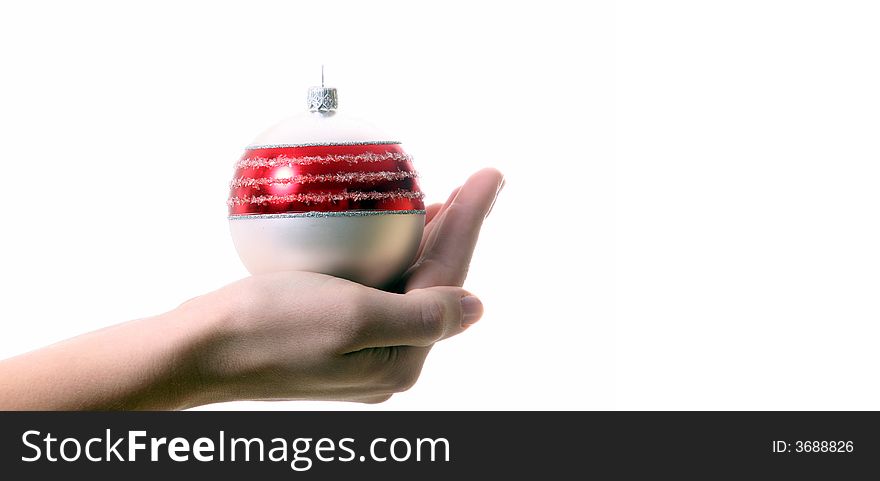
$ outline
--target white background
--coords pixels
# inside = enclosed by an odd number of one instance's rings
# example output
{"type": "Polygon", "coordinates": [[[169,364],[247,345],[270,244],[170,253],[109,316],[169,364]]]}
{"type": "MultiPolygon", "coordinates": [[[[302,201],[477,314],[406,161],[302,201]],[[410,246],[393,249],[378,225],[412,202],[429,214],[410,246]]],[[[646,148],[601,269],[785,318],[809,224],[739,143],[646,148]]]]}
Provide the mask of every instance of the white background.
{"type": "Polygon", "coordinates": [[[486,223],[466,287],[481,297],[488,311],[469,332],[436,346],[416,387],[377,407],[338,403],[230,403],[207,408],[234,409],[877,409],[880,322],[880,154],[879,12],[871,2],[537,2],[527,7],[515,2],[306,2],[248,1],[231,6],[221,2],[152,2],[139,8],[118,2],[34,3],[0,7],[0,137],[3,202],[0,358],[117,322],[155,314],[245,275],[228,236],[225,201],[233,163],[256,134],[302,109],[305,88],[319,81],[320,64],[325,64],[328,83],[339,88],[341,108],[393,132],[413,155],[429,201],[440,201],[473,170],[494,165],[506,173],[507,185],[486,223]]]}

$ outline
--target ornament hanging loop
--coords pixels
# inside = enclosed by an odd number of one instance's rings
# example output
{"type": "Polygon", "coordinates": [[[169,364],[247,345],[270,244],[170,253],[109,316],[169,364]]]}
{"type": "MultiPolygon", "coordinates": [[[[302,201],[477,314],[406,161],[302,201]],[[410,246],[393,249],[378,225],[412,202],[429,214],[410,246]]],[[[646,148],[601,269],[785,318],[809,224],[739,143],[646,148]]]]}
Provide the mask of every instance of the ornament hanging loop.
{"type": "Polygon", "coordinates": [[[321,71],[321,87],[310,87],[308,91],[307,102],[308,109],[312,112],[327,113],[335,111],[338,107],[338,102],[337,89],[330,87],[325,87],[324,82],[324,69],[322,64],[321,71]]]}

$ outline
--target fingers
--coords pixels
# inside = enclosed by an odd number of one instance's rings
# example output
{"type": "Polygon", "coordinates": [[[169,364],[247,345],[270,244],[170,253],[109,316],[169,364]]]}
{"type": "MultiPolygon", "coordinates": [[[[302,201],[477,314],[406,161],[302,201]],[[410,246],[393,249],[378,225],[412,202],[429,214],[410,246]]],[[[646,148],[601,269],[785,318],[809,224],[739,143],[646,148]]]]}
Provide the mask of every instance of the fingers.
{"type": "Polygon", "coordinates": [[[503,183],[503,175],[495,169],[483,169],[470,177],[460,189],[435,216],[431,225],[426,228],[426,238],[423,243],[421,257],[417,263],[407,274],[406,290],[416,289],[440,285],[461,286],[465,279],[473,251],[476,244],[483,221],[494,204],[495,199],[503,183]]]}
{"type": "Polygon", "coordinates": [[[437,214],[441,209],[444,204],[436,203],[426,207],[426,214],[425,221],[426,227],[434,219],[437,214]]]}
{"type": "Polygon", "coordinates": [[[484,169],[470,177],[464,185],[454,191],[444,205],[434,204],[426,208],[426,225],[418,262],[404,277],[406,294],[395,294],[371,289],[366,291],[365,300],[356,320],[358,327],[344,351],[347,361],[357,366],[357,371],[374,373],[368,385],[371,393],[355,400],[369,403],[386,401],[392,393],[408,390],[417,380],[426,357],[435,342],[459,334],[482,316],[483,306],[479,300],[459,287],[433,287],[438,286],[461,286],[464,281],[482,223],[492,208],[503,183],[503,176],[496,169],[484,169]]]}
{"type": "Polygon", "coordinates": [[[475,297],[463,289],[454,287],[435,287],[411,291],[406,294],[393,294],[371,289],[360,309],[352,342],[344,348],[349,352],[372,348],[394,346],[428,346],[438,341],[458,334],[482,317],[483,308],[482,303],[475,297]]]}
{"type": "MultiPolygon", "coordinates": [[[[443,217],[443,214],[446,210],[450,206],[460,190],[461,186],[454,189],[444,204],[440,205],[438,209],[430,216],[426,215],[426,224],[425,226],[422,240],[420,244],[416,258],[420,258],[425,249],[426,244],[433,241],[432,233],[437,225],[441,223],[439,219],[443,217]]],[[[439,204],[434,204],[428,208],[432,208],[439,204]]],[[[432,210],[427,210],[430,215],[432,210]]]]}

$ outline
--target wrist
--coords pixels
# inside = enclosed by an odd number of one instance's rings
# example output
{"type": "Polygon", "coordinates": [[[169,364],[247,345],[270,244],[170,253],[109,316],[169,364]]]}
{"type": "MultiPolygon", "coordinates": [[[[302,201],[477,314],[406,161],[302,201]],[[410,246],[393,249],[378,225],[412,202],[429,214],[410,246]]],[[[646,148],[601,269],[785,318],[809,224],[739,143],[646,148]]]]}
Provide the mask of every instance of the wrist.
{"type": "Polygon", "coordinates": [[[226,387],[228,375],[226,365],[230,360],[224,360],[218,354],[229,339],[234,310],[229,299],[210,293],[190,300],[161,316],[164,327],[169,332],[174,332],[172,346],[175,368],[170,385],[174,393],[175,409],[184,409],[206,404],[233,400],[226,387]]]}

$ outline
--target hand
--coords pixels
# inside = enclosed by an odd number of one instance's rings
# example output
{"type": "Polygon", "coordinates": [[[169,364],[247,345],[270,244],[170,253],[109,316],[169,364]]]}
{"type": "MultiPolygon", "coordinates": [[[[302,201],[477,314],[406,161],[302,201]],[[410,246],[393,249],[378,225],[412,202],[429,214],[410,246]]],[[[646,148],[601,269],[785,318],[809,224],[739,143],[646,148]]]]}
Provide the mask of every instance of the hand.
{"type": "Polygon", "coordinates": [[[417,259],[401,283],[406,294],[393,294],[332,277],[300,272],[290,272],[250,277],[214,293],[202,301],[210,305],[222,303],[219,299],[237,299],[220,338],[200,361],[203,393],[211,399],[325,399],[370,402],[381,402],[415,384],[431,345],[459,333],[482,316],[482,304],[463,289],[442,286],[462,286],[481,226],[503,184],[502,174],[493,169],[486,169],[474,175],[451,195],[445,204],[436,204],[428,207],[425,231],[417,259]]]}
{"type": "Polygon", "coordinates": [[[490,213],[497,197],[505,184],[503,175],[496,169],[487,168],[477,172],[469,178],[463,186],[455,189],[444,204],[434,204],[427,207],[426,225],[417,260],[404,276],[400,285],[406,291],[434,286],[462,286],[467,275],[471,258],[479,236],[483,221],[490,213]]]}
{"type": "Polygon", "coordinates": [[[404,276],[397,293],[385,292],[321,274],[287,272],[247,278],[214,292],[192,299],[171,312],[105,328],[0,362],[0,410],[145,409],[177,409],[215,402],[245,399],[331,399],[379,402],[415,383],[431,344],[461,332],[482,315],[482,304],[462,288],[481,225],[502,185],[501,174],[489,168],[472,176],[445,204],[429,206],[425,231],[418,258],[404,276]]]}
{"type": "Polygon", "coordinates": [[[482,304],[465,290],[455,287],[436,287],[411,291],[405,295],[386,292],[341,279],[320,274],[292,271],[253,276],[191,301],[185,308],[195,312],[194,317],[217,319],[208,330],[212,333],[195,355],[197,381],[193,386],[191,404],[242,399],[278,400],[296,399],[380,402],[414,384],[427,354],[422,348],[459,333],[482,315],[482,304]],[[207,312],[219,307],[223,314],[213,315],[207,312]]]}

